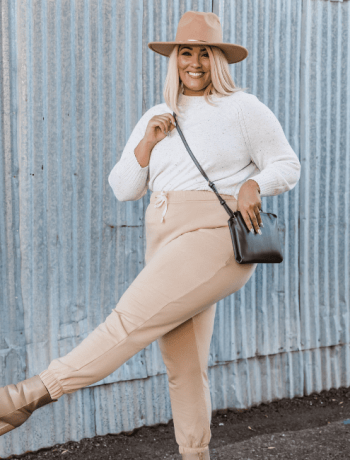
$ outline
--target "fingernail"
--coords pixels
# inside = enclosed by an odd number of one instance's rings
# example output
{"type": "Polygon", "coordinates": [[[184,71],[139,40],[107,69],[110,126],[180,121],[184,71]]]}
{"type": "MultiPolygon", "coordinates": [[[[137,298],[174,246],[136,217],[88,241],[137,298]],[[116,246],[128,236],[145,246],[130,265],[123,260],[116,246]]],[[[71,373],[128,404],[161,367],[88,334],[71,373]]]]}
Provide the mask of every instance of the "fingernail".
{"type": "Polygon", "coordinates": [[[262,224],[261,222],[260,227],[264,227],[263,222],[262,224]]]}
{"type": "Polygon", "coordinates": [[[254,233],[254,229],[252,227],[250,230],[251,233],[254,233]]]}
{"type": "Polygon", "coordinates": [[[262,233],[260,229],[259,228],[258,232],[261,236],[262,234],[262,233]]]}

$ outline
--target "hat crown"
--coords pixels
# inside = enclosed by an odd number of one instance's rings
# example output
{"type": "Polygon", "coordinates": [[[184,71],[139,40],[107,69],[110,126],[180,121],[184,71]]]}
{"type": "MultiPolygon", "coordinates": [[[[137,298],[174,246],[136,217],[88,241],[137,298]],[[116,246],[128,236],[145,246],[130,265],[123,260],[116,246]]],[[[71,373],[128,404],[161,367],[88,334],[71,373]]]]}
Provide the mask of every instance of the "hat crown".
{"type": "Polygon", "coordinates": [[[221,43],[223,42],[223,34],[219,18],[215,13],[207,12],[202,12],[187,11],[181,18],[178,25],[175,41],[184,42],[184,41],[195,42],[195,41],[221,43]]]}

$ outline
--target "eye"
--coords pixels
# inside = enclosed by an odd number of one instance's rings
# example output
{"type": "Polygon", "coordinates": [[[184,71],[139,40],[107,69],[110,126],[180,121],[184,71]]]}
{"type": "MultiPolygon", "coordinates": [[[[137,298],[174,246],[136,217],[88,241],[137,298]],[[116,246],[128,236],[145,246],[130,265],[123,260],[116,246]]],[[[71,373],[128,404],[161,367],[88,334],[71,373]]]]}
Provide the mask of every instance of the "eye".
{"type": "MultiPolygon", "coordinates": [[[[183,52],[182,55],[190,54],[190,52],[186,51],[187,52],[183,52]]],[[[201,55],[204,56],[209,57],[208,53],[204,53],[204,54],[201,55]]]]}

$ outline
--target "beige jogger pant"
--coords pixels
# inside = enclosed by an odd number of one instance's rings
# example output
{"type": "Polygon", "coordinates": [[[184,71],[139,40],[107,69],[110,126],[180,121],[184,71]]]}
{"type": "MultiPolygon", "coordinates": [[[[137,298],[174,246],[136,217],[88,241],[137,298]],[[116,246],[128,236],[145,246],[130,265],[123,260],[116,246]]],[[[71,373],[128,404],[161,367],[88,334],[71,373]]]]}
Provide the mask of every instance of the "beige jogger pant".
{"type": "MultiPolygon", "coordinates": [[[[235,259],[227,221],[229,217],[212,191],[172,191],[167,192],[153,192],[145,214],[146,238],[145,266],[121,297],[118,303],[103,323],[94,330],[76,347],[66,355],[52,361],[47,369],[39,374],[50,393],[51,397],[55,399],[101,380],[113,372],[134,355],[157,339],[167,371],[175,435],[181,453],[206,451],[210,442],[211,402],[207,372],[209,351],[217,302],[240,289],[249,280],[258,264],[238,264],[235,259]]],[[[234,212],[237,208],[237,201],[232,195],[222,195],[234,212]]]]}

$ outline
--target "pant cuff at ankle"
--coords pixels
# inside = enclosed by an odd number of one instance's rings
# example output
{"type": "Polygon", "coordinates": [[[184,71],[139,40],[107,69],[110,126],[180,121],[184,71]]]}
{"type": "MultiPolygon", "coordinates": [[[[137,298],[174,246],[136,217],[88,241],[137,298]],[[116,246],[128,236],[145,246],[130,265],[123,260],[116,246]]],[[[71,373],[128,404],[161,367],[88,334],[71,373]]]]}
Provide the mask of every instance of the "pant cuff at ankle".
{"type": "Polygon", "coordinates": [[[48,370],[45,370],[39,374],[39,376],[47,389],[51,397],[51,398],[56,400],[64,394],[62,388],[60,384],[52,373],[52,372],[48,370]]]}
{"type": "MultiPolygon", "coordinates": [[[[205,453],[209,453],[209,446],[204,447],[192,448],[181,446],[179,446],[179,453],[183,455],[183,456],[186,454],[192,454],[205,453]]],[[[184,458],[186,459],[186,455],[184,458]]],[[[205,455],[204,458],[206,459],[205,455]]],[[[193,458],[191,457],[190,457],[188,458],[193,458]]]]}

